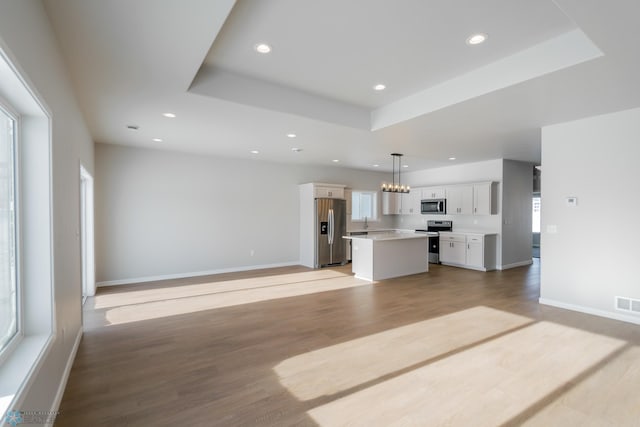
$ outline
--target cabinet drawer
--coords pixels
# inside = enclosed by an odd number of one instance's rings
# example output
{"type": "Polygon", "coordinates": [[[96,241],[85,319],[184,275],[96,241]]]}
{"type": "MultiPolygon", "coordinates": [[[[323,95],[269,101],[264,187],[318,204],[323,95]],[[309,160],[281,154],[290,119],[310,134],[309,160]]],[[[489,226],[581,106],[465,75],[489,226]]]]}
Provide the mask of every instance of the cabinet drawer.
{"type": "Polygon", "coordinates": [[[464,234],[452,233],[447,233],[441,232],[440,235],[440,239],[441,241],[454,242],[465,243],[466,241],[466,235],[464,234]]]}
{"type": "Polygon", "coordinates": [[[484,239],[484,236],[480,235],[467,235],[467,243],[482,243],[484,239]]]}

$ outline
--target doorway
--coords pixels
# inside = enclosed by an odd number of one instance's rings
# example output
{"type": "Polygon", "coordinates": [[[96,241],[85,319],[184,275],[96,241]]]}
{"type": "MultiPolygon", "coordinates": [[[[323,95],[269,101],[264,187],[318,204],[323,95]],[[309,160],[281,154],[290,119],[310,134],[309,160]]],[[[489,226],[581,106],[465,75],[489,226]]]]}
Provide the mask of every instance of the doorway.
{"type": "Polygon", "coordinates": [[[533,168],[533,186],[532,209],[532,256],[535,258],[540,258],[540,239],[541,217],[541,165],[538,165],[533,168]]]}
{"type": "Polygon", "coordinates": [[[534,193],[532,200],[532,256],[535,258],[540,258],[540,216],[541,200],[540,193],[534,193]]]}
{"type": "Polygon", "coordinates": [[[83,304],[87,297],[95,295],[96,290],[95,279],[94,229],[94,191],[93,178],[84,167],[80,166],[80,227],[81,259],[82,297],[83,304]]]}

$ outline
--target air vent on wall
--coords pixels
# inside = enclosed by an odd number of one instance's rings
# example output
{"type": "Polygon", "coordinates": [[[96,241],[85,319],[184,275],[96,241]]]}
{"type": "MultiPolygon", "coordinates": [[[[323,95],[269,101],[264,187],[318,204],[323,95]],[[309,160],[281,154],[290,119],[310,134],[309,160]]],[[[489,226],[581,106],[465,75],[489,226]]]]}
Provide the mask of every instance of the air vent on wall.
{"type": "Polygon", "coordinates": [[[640,315],[640,300],[631,298],[615,296],[615,309],[622,311],[629,312],[640,315]]]}

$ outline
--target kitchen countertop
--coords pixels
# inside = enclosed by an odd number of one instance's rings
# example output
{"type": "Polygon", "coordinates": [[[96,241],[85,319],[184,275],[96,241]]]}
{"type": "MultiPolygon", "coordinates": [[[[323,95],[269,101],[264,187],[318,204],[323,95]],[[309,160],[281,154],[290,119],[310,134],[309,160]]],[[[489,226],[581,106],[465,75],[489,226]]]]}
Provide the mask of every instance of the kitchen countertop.
{"type": "Polygon", "coordinates": [[[368,228],[366,229],[355,229],[347,230],[347,233],[353,233],[370,232],[374,233],[387,232],[392,232],[399,231],[396,229],[392,229],[384,228],[380,229],[372,228],[368,228]]]}
{"type": "Polygon", "coordinates": [[[421,232],[403,231],[390,231],[386,233],[377,233],[370,235],[342,236],[346,239],[356,240],[355,239],[380,241],[389,240],[416,239],[429,237],[428,233],[421,232]]]}
{"type": "Polygon", "coordinates": [[[443,231],[440,233],[453,233],[468,234],[489,235],[496,235],[499,233],[490,231],[474,230],[454,230],[452,231],[443,231]]]}

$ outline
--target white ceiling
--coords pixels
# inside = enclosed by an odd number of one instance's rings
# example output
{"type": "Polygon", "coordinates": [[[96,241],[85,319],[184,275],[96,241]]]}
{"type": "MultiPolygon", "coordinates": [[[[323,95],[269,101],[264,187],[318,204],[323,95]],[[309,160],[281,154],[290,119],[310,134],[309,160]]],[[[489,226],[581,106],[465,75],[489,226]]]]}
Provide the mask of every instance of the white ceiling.
{"type": "Polygon", "coordinates": [[[454,0],[445,2],[432,0],[327,0],[320,2],[305,0],[45,0],[45,5],[61,45],[80,104],[95,141],[241,158],[370,169],[377,163],[383,171],[391,168],[390,152],[403,152],[410,171],[451,164],[448,158],[455,155],[455,163],[501,158],[540,162],[540,127],[550,124],[640,106],[640,50],[634,45],[640,34],[634,18],[640,15],[640,2],[633,0],[586,1],[580,0],[454,0]],[[476,31],[490,34],[483,45],[469,47],[464,40],[476,31]],[[261,41],[274,46],[269,55],[258,55],[252,47],[261,41]],[[384,92],[374,92],[371,87],[378,82],[388,86],[384,92]],[[175,120],[162,117],[163,112],[175,112],[175,120]],[[129,124],[139,126],[138,132],[126,129],[129,124]],[[304,149],[300,154],[291,151],[292,146],[304,149]],[[285,136],[292,132],[299,136],[293,140],[285,136]]]}

